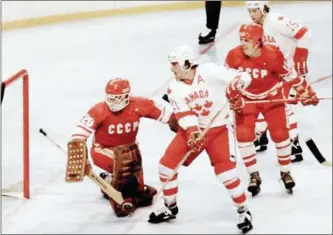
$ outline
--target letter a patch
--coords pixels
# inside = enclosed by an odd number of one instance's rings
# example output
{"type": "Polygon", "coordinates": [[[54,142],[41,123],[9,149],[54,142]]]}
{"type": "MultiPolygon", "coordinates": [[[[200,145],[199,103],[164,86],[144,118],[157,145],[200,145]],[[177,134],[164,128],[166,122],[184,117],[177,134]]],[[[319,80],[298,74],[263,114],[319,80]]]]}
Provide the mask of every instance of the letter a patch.
{"type": "Polygon", "coordinates": [[[199,84],[201,82],[205,82],[201,76],[199,76],[198,79],[198,83],[196,84],[199,84]]]}

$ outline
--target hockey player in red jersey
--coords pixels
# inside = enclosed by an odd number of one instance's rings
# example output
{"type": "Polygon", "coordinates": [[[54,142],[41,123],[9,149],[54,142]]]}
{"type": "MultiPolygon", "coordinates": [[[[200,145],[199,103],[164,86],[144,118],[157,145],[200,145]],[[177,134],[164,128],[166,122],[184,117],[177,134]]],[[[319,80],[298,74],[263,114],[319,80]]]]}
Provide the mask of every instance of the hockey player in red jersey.
{"type": "Polygon", "coordinates": [[[228,105],[227,100],[223,94],[227,84],[237,77],[242,81],[244,86],[248,85],[251,79],[247,73],[225,68],[224,66],[219,66],[213,63],[208,63],[197,65],[194,62],[194,56],[193,49],[188,46],[184,45],[175,47],[169,55],[170,66],[174,76],[168,88],[168,98],[172,106],[180,127],[176,135],[170,143],[160,161],[160,165],[159,169],[161,184],[166,183],[163,193],[165,206],[160,210],[155,211],[150,214],[149,222],[154,223],[158,223],[174,219],[179,212],[176,199],[178,190],[178,172],[175,172],[187,152],[192,150],[192,154],[186,159],[184,165],[189,166],[194,159],[203,151],[206,151],[208,155],[218,181],[228,190],[229,194],[237,209],[239,216],[238,228],[244,232],[247,232],[252,229],[252,217],[250,212],[247,207],[245,191],[237,172],[235,163],[231,158],[229,150],[229,136],[227,127],[229,110],[227,105],[216,118],[214,116],[224,104],[228,105]],[[204,129],[209,127],[209,129],[204,138],[200,139],[200,135],[204,129]]]}
{"type": "MultiPolygon", "coordinates": [[[[283,53],[288,65],[294,68],[298,74],[298,75],[306,77],[308,73],[308,59],[309,51],[312,39],[312,33],[310,29],[300,23],[281,14],[274,13],[270,12],[268,1],[246,1],[245,5],[253,22],[263,25],[264,35],[263,40],[265,44],[271,44],[277,46],[281,51],[283,53]]],[[[302,153],[303,151],[298,139],[298,129],[297,131],[298,122],[296,114],[291,105],[286,105],[287,118],[290,137],[293,142],[292,147],[292,162],[303,161],[302,153]]],[[[267,128],[267,123],[260,113],[256,126],[256,133],[258,133],[258,137],[255,143],[258,151],[263,151],[267,149],[268,140],[266,132],[267,128]]],[[[284,90],[286,97],[290,96],[292,98],[296,96],[296,92],[286,82],[283,90],[284,90]]],[[[298,104],[294,102],[290,104],[298,104]]]]}
{"type": "MultiPolygon", "coordinates": [[[[113,187],[122,193],[124,199],[130,199],[134,207],[141,207],[151,205],[153,196],[157,193],[155,188],[145,185],[142,164],[141,154],[136,139],[139,128],[140,119],[144,117],[157,120],[163,123],[169,123],[173,128],[177,128],[173,113],[165,108],[167,107],[159,107],[151,100],[147,98],[130,96],[130,84],[128,80],[119,78],[115,78],[110,80],[105,87],[106,99],[94,105],[80,121],[71,137],[71,141],[82,140],[84,144],[89,136],[94,133],[93,143],[90,150],[91,157],[95,165],[109,173],[102,173],[100,176],[113,185],[113,187]]],[[[120,205],[116,204],[111,198],[110,202],[117,216],[127,216],[128,212],[123,211],[120,205]]]]}
{"type": "Polygon", "coordinates": [[[227,89],[227,97],[231,103],[231,107],[235,112],[236,130],[236,134],[241,156],[243,159],[250,177],[250,182],[248,188],[254,197],[259,193],[261,181],[259,174],[259,170],[256,163],[256,154],[255,147],[253,142],[255,138],[255,123],[259,113],[262,113],[267,122],[271,137],[276,147],[276,151],[280,168],[281,179],[289,192],[296,185],[290,173],[290,167],[291,143],[287,126],[285,107],[285,103],[245,104],[246,101],[269,100],[274,99],[285,98],[282,90],[283,80],[291,85],[296,91],[301,99],[303,105],[316,105],[319,101],[314,91],[307,83],[304,77],[298,76],[294,69],[289,68],[281,51],[276,46],[263,44],[262,40],[263,34],[263,29],[261,25],[253,23],[242,25],[239,30],[241,45],[236,47],[229,52],[226,58],[226,65],[232,68],[248,72],[252,78],[250,85],[245,89],[236,89],[234,85],[229,85],[227,89]]]}

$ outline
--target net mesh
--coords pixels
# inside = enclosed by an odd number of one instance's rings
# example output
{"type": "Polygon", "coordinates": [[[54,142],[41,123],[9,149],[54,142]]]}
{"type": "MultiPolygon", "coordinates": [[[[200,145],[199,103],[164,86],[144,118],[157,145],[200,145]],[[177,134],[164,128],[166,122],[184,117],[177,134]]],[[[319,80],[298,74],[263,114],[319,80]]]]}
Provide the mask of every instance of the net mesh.
{"type": "Polygon", "coordinates": [[[2,164],[2,195],[23,194],[23,121],[23,79],[20,77],[7,86],[4,93],[3,101],[1,105],[2,127],[1,149],[2,155],[1,154],[2,164]]]}

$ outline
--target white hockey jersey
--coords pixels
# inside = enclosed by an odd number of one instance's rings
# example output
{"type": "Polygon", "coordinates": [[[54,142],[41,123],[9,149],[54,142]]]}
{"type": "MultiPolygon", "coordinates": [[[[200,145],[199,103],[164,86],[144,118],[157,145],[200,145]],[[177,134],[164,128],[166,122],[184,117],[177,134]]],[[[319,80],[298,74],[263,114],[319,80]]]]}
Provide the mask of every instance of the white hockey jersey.
{"type": "Polygon", "coordinates": [[[283,53],[290,67],[293,67],[293,57],[295,52],[295,48],[297,47],[309,49],[311,42],[311,35],[309,29],[299,23],[284,16],[280,14],[269,13],[266,17],[263,24],[264,32],[264,42],[269,44],[273,44],[279,47],[283,53]]]}
{"type": "MultiPolygon", "coordinates": [[[[241,72],[211,63],[200,64],[196,69],[196,73],[192,83],[191,84],[187,84],[181,81],[176,81],[174,78],[170,83],[167,92],[170,103],[178,119],[179,125],[185,130],[191,126],[197,126],[204,128],[208,126],[215,115],[223,106],[227,101],[225,93],[226,87],[237,75],[242,74],[241,72]]],[[[222,113],[215,120],[211,127],[215,127],[225,125],[229,123],[228,118],[229,108],[229,104],[227,104],[222,113]]]]}

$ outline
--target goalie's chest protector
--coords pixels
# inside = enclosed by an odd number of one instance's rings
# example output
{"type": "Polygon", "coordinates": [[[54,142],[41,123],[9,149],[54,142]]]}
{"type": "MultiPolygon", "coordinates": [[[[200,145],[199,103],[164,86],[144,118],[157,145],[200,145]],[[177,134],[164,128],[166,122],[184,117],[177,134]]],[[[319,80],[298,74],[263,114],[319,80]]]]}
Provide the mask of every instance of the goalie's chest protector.
{"type": "Polygon", "coordinates": [[[96,142],[105,146],[111,147],[130,144],[135,142],[139,127],[140,117],[139,113],[136,110],[135,103],[131,103],[122,111],[118,112],[114,113],[115,112],[109,112],[109,114],[97,130],[95,134],[95,142],[96,142]]]}

